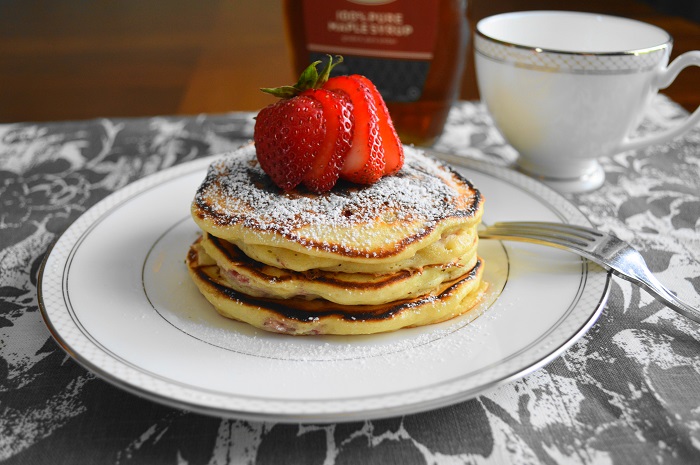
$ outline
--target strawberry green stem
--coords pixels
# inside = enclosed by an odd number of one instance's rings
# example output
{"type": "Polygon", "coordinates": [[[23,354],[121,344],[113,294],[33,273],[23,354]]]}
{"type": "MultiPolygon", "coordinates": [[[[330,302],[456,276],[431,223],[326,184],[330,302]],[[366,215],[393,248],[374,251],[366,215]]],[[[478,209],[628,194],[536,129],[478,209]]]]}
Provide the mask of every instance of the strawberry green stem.
{"type": "Polygon", "coordinates": [[[264,92],[280,98],[291,98],[306,90],[322,87],[327,81],[333,68],[343,61],[343,57],[339,55],[335,56],[336,61],[334,63],[332,55],[328,55],[329,61],[322,69],[319,75],[317,67],[322,61],[316,61],[310,64],[301,74],[297,83],[292,86],[284,86],[273,88],[261,88],[260,90],[264,92]]]}

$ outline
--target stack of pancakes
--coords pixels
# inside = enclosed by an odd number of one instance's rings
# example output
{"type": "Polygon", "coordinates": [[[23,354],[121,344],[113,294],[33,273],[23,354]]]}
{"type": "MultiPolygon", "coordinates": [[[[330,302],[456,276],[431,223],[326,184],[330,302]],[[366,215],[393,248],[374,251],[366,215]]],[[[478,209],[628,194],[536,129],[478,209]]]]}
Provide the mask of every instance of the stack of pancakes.
{"type": "Polygon", "coordinates": [[[223,316],[246,322],[263,330],[291,334],[368,334],[440,322],[471,311],[485,292],[486,284],[482,280],[484,264],[477,254],[477,227],[483,211],[483,198],[475,187],[455,172],[409,147],[405,148],[405,165],[397,175],[385,177],[369,187],[340,183],[326,194],[314,194],[299,190],[283,194],[258,165],[253,145],[231,153],[212,164],[192,203],[192,216],[204,233],[189,249],[187,263],[191,276],[202,293],[223,316]]]}

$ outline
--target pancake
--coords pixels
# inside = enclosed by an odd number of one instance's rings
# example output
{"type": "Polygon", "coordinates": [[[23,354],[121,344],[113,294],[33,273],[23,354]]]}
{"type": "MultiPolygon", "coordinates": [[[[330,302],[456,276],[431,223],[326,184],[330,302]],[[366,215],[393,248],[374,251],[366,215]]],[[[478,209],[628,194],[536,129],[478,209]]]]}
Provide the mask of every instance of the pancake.
{"type": "Polygon", "coordinates": [[[200,257],[201,248],[191,247],[187,257],[187,265],[191,276],[200,291],[222,316],[247,323],[262,330],[292,335],[347,335],[370,334],[393,331],[409,327],[421,326],[442,322],[463,314],[470,321],[480,315],[478,304],[488,287],[481,279],[484,267],[481,260],[464,276],[442,284],[431,292],[411,299],[405,299],[378,305],[342,305],[320,299],[274,299],[254,297],[232,289],[221,275],[219,266],[208,264],[210,257],[200,257]]]}
{"type": "Polygon", "coordinates": [[[275,247],[267,245],[247,244],[241,241],[235,241],[234,244],[248,256],[259,262],[296,271],[318,270],[355,273],[389,273],[401,270],[409,270],[439,264],[446,263],[475,249],[478,238],[476,227],[469,225],[463,227],[456,227],[443,232],[439,239],[417,250],[414,255],[395,261],[376,259],[369,259],[352,261],[316,256],[301,253],[280,247],[275,247]]]}
{"type": "Polygon", "coordinates": [[[462,314],[478,317],[476,307],[488,286],[482,281],[484,262],[477,255],[478,238],[477,229],[483,213],[484,198],[473,185],[453,170],[410,147],[405,147],[405,164],[399,172],[368,186],[339,182],[329,193],[313,194],[301,188],[288,192],[281,191],[259,167],[254,146],[250,145],[226,155],[211,165],[192,202],[191,214],[204,233],[190,248],[186,261],[190,275],[201,292],[222,316],[248,323],[263,330],[296,335],[327,334],[370,334],[441,322],[462,314]]]}
{"type": "Polygon", "coordinates": [[[330,192],[320,195],[299,191],[283,193],[260,168],[255,155],[255,147],[250,145],[212,164],[192,203],[192,217],[202,230],[214,236],[239,245],[275,247],[299,254],[300,266],[293,266],[285,258],[283,267],[298,270],[307,269],[320,258],[332,260],[322,266],[327,268],[340,263],[369,263],[390,265],[414,257],[417,252],[460,229],[475,229],[483,211],[483,198],[470,182],[443,165],[420,154],[418,150],[406,146],[404,167],[396,175],[386,176],[369,187],[340,182],[330,192]]]}
{"type": "Polygon", "coordinates": [[[282,299],[296,298],[311,299],[323,299],[344,305],[380,304],[426,293],[446,282],[453,280],[463,275],[475,266],[477,260],[475,248],[470,250],[463,256],[454,258],[445,264],[437,264],[385,274],[333,272],[318,270],[299,272],[284,269],[263,264],[250,258],[231,243],[206,234],[199,242],[203,252],[219,267],[221,276],[232,289],[252,296],[282,299]]]}

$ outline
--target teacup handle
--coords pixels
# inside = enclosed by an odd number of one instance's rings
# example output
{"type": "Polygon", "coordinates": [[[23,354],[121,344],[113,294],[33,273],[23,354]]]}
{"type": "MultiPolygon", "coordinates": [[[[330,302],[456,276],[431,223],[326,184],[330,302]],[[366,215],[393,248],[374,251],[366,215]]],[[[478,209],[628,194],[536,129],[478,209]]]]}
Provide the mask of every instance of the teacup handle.
{"type": "MultiPolygon", "coordinates": [[[[634,150],[654,144],[664,143],[683,133],[700,122],[700,106],[692,114],[681,123],[674,127],[648,136],[623,141],[615,152],[618,153],[630,150],[634,150]]],[[[669,86],[675,79],[681,70],[689,66],[700,66],[700,51],[690,51],[679,56],[667,67],[659,73],[654,83],[657,88],[663,89],[669,86]]]]}

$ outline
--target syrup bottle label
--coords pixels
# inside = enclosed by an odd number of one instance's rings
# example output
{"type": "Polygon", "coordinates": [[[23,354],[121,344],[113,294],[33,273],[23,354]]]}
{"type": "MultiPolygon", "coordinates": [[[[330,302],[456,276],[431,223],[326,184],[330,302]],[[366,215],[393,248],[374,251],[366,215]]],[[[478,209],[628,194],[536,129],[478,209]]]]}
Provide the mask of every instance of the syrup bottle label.
{"type": "Polygon", "coordinates": [[[415,102],[421,97],[434,52],[438,21],[438,0],[303,0],[304,23],[308,50],[312,61],[324,59],[326,54],[342,54],[345,61],[334,69],[336,74],[356,73],[365,75],[375,83],[387,102],[415,102]]]}

